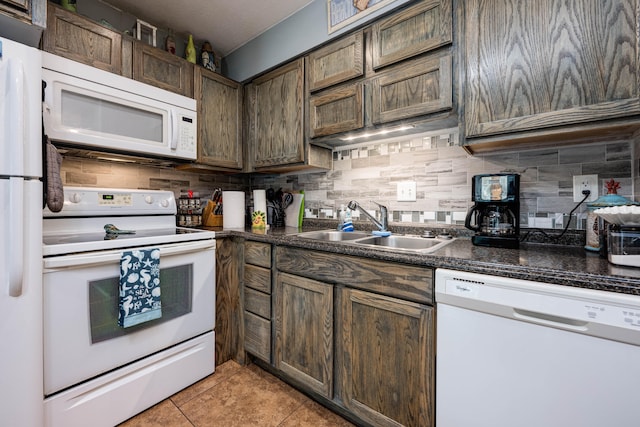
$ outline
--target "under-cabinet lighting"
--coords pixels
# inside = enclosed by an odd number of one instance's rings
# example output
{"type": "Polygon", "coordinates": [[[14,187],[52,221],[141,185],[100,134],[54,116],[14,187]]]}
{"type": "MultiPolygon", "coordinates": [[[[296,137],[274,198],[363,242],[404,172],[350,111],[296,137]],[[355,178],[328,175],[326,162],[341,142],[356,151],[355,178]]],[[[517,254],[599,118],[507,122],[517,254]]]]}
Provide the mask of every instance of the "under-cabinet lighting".
{"type": "Polygon", "coordinates": [[[361,134],[340,138],[345,141],[352,141],[356,139],[365,138],[384,135],[394,132],[409,130],[415,127],[411,125],[404,125],[398,127],[382,129],[374,132],[368,132],[361,134]]]}
{"type": "Polygon", "coordinates": [[[136,163],[136,160],[122,158],[114,157],[96,156],[95,159],[100,160],[112,161],[116,162],[129,163],[136,163]]]}

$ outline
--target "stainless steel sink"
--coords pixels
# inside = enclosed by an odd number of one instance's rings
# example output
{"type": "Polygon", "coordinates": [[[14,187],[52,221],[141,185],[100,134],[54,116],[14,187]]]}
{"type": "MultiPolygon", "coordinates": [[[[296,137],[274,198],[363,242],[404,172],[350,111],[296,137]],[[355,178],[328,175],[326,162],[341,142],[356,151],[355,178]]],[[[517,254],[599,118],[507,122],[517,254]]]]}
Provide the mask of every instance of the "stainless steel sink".
{"type": "Polygon", "coordinates": [[[373,236],[367,232],[356,231],[352,232],[347,232],[336,230],[321,230],[300,233],[295,236],[299,237],[330,242],[344,242],[345,244],[364,245],[374,247],[423,253],[429,253],[439,249],[452,241],[454,239],[432,238],[425,238],[417,236],[393,235],[387,237],[373,236]]]}
{"type": "Polygon", "coordinates": [[[387,237],[373,236],[356,240],[355,243],[363,245],[369,245],[373,246],[412,251],[417,251],[423,253],[428,253],[437,250],[451,242],[453,239],[430,238],[426,238],[415,236],[410,236],[392,235],[387,237]]]}
{"type": "Polygon", "coordinates": [[[351,241],[369,236],[369,233],[355,231],[351,232],[348,232],[336,230],[320,230],[318,231],[314,231],[304,232],[296,235],[299,237],[325,241],[351,241]]]}

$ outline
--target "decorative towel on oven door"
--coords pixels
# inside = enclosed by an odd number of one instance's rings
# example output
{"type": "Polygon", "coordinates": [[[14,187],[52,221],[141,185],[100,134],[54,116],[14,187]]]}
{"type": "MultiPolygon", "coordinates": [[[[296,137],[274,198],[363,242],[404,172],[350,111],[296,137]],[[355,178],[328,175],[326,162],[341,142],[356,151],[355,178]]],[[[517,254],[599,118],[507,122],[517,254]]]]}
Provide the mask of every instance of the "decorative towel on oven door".
{"type": "Polygon", "coordinates": [[[161,297],[159,271],[160,251],[157,247],[152,249],[126,251],[122,253],[120,262],[119,325],[124,328],[132,326],[161,317],[161,297]]]}

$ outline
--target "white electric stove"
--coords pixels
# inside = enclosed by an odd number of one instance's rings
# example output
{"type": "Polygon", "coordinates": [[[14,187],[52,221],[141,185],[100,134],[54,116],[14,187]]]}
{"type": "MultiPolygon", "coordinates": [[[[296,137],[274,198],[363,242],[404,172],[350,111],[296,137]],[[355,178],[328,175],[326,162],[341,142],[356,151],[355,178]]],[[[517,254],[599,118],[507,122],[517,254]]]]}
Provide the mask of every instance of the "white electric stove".
{"type": "Polygon", "coordinates": [[[215,363],[215,232],[176,227],[176,204],[174,194],[168,191],[65,187],[63,210],[57,214],[45,209],[43,217],[44,385],[46,426],[114,426],[214,372],[215,363]],[[158,248],[160,253],[159,268],[162,314],[160,318],[126,328],[118,325],[120,264],[125,251],[158,248]],[[106,223],[128,233],[105,233],[106,223]]]}

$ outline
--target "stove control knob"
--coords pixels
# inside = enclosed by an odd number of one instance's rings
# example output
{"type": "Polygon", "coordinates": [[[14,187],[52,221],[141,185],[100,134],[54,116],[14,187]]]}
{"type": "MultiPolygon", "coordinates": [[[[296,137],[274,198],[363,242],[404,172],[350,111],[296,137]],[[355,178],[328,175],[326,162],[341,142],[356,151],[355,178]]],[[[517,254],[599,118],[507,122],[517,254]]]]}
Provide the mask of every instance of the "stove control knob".
{"type": "Polygon", "coordinates": [[[165,208],[169,207],[169,200],[167,199],[163,199],[161,202],[161,206],[165,208]]]}
{"type": "Polygon", "coordinates": [[[154,201],[152,196],[148,195],[144,197],[144,201],[148,204],[152,204],[154,201]]]}
{"type": "Polygon", "coordinates": [[[70,195],[70,201],[73,203],[79,203],[82,201],[82,197],[80,193],[74,193],[70,195]]]}

